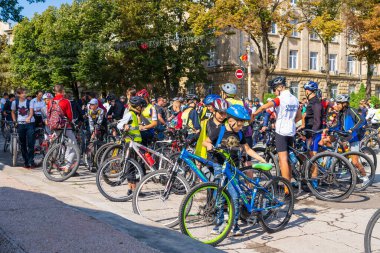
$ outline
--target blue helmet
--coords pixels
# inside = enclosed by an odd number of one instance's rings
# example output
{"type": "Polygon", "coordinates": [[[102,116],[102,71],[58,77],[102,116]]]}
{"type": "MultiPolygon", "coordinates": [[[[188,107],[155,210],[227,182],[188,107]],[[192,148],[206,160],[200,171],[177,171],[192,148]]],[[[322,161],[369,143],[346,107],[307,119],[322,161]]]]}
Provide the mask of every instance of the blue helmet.
{"type": "Polygon", "coordinates": [[[308,81],[308,82],[304,84],[304,88],[305,90],[316,91],[318,90],[318,83],[317,83],[313,81],[308,81]]]}
{"type": "Polygon", "coordinates": [[[235,105],[231,105],[226,111],[227,115],[230,117],[240,120],[250,120],[250,114],[247,109],[244,106],[236,104],[235,105]]]}
{"type": "Polygon", "coordinates": [[[206,105],[211,105],[214,101],[215,99],[220,98],[222,98],[219,95],[215,94],[212,94],[208,95],[204,98],[203,103],[206,105]]]}

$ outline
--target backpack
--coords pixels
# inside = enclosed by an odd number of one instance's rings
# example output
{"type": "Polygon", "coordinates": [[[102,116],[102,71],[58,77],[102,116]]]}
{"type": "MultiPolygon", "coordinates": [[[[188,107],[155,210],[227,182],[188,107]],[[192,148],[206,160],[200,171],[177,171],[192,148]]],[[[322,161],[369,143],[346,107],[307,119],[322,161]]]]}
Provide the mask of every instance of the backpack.
{"type": "MultiPolygon", "coordinates": [[[[218,147],[221,143],[225,133],[226,129],[225,125],[221,126],[217,141],[216,142],[215,147],[218,147]]],[[[240,142],[243,138],[243,134],[242,131],[240,131],[238,132],[239,140],[240,142]]]]}
{"type": "Polygon", "coordinates": [[[65,127],[66,122],[64,119],[65,116],[64,113],[62,109],[59,105],[59,102],[62,100],[52,100],[52,103],[50,108],[47,114],[48,124],[48,128],[49,126],[50,130],[54,130],[61,129],[65,127]]]}

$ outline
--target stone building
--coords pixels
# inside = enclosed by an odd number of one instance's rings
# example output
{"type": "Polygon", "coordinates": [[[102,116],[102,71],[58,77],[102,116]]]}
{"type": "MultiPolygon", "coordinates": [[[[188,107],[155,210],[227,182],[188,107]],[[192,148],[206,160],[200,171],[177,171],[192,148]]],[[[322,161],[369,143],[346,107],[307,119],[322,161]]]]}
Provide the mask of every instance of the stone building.
{"type": "MultiPolygon", "coordinates": [[[[273,76],[283,75],[287,77],[288,84],[293,93],[300,98],[304,98],[303,84],[309,80],[318,81],[326,97],[326,85],[324,63],[325,59],[324,52],[324,47],[316,34],[310,33],[306,28],[299,32],[295,29],[290,37],[286,38],[281,49],[279,61],[273,74],[273,76]]],[[[248,36],[243,32],[236,30],[236,31],[217,38],[215,45],[210,51],[210,59],[206,64],[209,74],[209,79],[211,84],[204,87],[205,93],[215,92],[219,90],[217,87],[221,84],[227,82],[231,82],[237,84],[239,88],[239,96],[243,97],[247,97],[247,77],[239,81],[235,76],[235,70],[239,68],[242,64],[239,57],[245,53],[249,42],[248,36]]],[[[361,83],[365,84],[366,80],[367,65],[366,62],[360,62],[351,55],[355,41],[345,32],[335,37],[329,48],[329,56],[331,80],[332,83],[330,96],[333,97],[337,94],[351,93],[358,90],[361,83]]],[[[250,51],[251,56],[252,84],[252,92],[251,96],[254,97],[256,88],[259,84],[258,53],[257,48],[252,47],[250,51]]],[[[379,64],[374,67],[374,75],[372,81],[372,95],[380,96],[380,66],[379,64]]],[[[275,47],[279,45],[280,37],[276,25],[273,23],[270,38],[275,47]]]]}
{"type": "Polygon", "coordinates": [[[8,44],[10,45],[13,44],[13,31],[12,27],[10,23],[0,22],[0,35],[6,35],[7,43],[8,44]]]}

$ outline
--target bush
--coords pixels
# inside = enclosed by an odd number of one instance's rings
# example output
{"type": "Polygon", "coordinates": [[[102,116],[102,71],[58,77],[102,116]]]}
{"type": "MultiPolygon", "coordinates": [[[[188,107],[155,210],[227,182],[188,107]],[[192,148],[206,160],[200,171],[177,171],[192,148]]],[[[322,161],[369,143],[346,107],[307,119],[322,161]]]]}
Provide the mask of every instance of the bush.
{"type": "Polygon", "coordinates": [[[264,96],[263,104],[264,102],[265,104],[268,98],[272,98],[272,99],[276,97],[275,94],[269,93],[265,93],[264,96]]]}
{"type": "Polygon", "coordinates": [[[366,99],[366,92],[364,84],[361,84],[359,91],[356,93],[351,93],[350,96],[350,106],[354,108],[359,108],[359,104],[361,100],[366,99]]]}

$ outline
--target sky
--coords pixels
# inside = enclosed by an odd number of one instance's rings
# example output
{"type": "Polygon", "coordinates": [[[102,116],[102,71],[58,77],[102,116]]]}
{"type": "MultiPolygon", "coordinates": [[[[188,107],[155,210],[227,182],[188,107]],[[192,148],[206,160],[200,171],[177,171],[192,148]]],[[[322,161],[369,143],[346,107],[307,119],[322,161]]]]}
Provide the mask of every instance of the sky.
{"type": "Polygon", "coordinates": [[[40,13],[41,13],[49,7],[47,6],[55,6],[59,7],[61,4],[68,3],[72,3],[73,0],[45,0],[45,2],[43,3],[36,3],[30,4],[26,1],[28,0],[19,0],[20,5],[24,7],[23,12],[22,10],[22,15],[29,18],[33,17],[33,16],[35,12],[40,13]]]}

